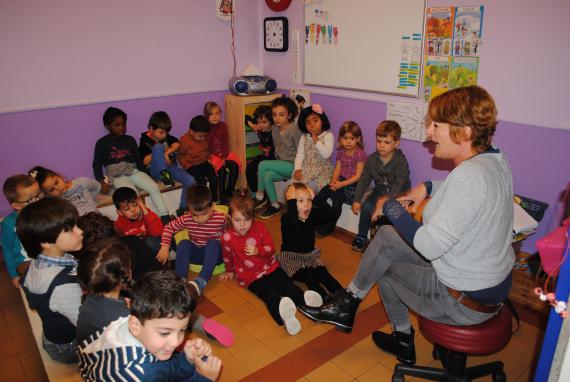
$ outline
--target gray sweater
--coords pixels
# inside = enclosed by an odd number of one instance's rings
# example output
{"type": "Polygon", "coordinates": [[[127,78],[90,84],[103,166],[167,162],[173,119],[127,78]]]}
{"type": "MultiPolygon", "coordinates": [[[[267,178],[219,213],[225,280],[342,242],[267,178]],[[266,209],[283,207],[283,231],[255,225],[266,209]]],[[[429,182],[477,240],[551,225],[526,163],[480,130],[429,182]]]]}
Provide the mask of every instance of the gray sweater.
{"type": "Polygon", "coordinates": [[[303,134],[295,124],[291,124],[283,133],[280,133],[279,127],[275,126],[273,127],[272,132],[273,141],[275,146],[275,153],[276,159],[289,161],[294,162],[300,138],[303,134]]]}
{"type": "Polygon", "coordinates": [[[368,156],[361,176],[356,187],[354,195],[354,201],[359,203],[369,186],[371,181],[374,180],[375,186],[382,196],[387,195],[394,197],[411,189],[409,166],[405,156],[400,149],[396,149],[391,159],[385,165],[382,161],[380,155],[377,151],[368,156]]]}
{"type": "Polygon", "coordinates": [[[503,154],[498,151],[483,153],[463,162],[452,171],[442,183],[434,183],[432,197],[423,210],[423,226],[418,229],[414,238],[414,246],[432,265],[439,279],[446,285],[457,290],[470,291],[492,287],[503,281],[512,270],[514,262],[514,253],[511,245],[513,218],[513,200],[512,177],[510,168],[503,154]]]}

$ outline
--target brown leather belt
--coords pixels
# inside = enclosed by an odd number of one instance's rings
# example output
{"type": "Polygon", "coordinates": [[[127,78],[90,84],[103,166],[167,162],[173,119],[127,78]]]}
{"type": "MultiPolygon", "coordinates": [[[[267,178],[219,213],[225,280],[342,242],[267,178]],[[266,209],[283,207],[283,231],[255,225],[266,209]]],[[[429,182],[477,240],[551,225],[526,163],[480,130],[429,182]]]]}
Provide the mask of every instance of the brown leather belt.
{"type": "Polygon", "coordinates": [[[471,298],[463,292],[447,287],[449,295],[455,299],[461,304],[475,311],[482,313],[492,313],[497,311],[503,304],[497,304],[491,305],[483,304],[471,298]]]}

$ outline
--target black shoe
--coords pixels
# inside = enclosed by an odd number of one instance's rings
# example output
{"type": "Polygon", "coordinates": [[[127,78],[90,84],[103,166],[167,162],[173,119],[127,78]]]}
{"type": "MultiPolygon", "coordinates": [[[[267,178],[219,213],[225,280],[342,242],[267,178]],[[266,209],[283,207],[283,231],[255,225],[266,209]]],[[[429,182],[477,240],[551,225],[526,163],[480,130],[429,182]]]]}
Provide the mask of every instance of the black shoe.
{"type": "Polygon", "coordinates": [[[267,198],[264,197],[262,200],[256,199],[254,201],[254,209],[257,210],[263,208],[268,202],[267,198]]]}
{"type": "Polygon", "coordinates": [[[343,289],[334,294],[329,303],[317,308],[309,307],[307,306],[299,311],[312,320],[318,322],[334,324],[337,330],[348,333],[352,331],[353,326],[357,310],[361,300],[355,297],[350,293],[343,289]]]}
{"type": "Polygon", "coordinates": [[[168,170],[164,170],[160,172],[160,174],[161,180],[165,186],[170,187],[174,186],[175,184],[174,180],[173,180],[172,176],[168,170]]]}
{"type": "Polygon", "coordinates": [[[270,205],[264,213],[260,215],[260,218],[263,219],[268,219],[274,216],[279,214],[281,211],[281,209],[279,208],[273,207],[275,206],[270,205]]]}
{"type": "Polygon", "coordinates": [[[379,331],[374,332],[372,335],[373,342],[383,351],[396,356],[399,361],[408,364],[415,364],[416,360],[416,355],[414,341],[414,336],[415,332],[412,326],[411,330],[411,334],[395,331],[389,334],[379,331]]]}
{"type": "Polygon", "coordinates": [[[159,217],[163,225],[166,225],[171,221],[175,219],[175,217],[170,215],[164,215],[159,217]]]}
{"type": "Polygon", "coordinates": [[[184,214],[188,211],[184,208],[181,207],[176,210],[176,216],[179,217],[184,215],[184,214]]]}
{"type": "Polygon", "coordinates": [[[351,247],[354,250],[359,252],[363,252],[365,248],[366,244],[366,237],[365,237],[358,235],[353,239],[353,241],[351,247]]]}

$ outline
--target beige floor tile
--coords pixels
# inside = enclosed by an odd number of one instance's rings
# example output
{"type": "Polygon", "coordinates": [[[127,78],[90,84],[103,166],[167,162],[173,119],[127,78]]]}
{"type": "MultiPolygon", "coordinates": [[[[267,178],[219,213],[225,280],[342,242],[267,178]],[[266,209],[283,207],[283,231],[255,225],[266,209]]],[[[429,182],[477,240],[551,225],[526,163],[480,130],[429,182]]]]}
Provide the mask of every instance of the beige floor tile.
{"type": "Polygon", "coordinates": [[[260,340],[267,338],[271,336],[276,333],[281,333],[285,330],[280,326],[268,315],[263,315],[251,321],[243,325],[243,326],[251,335],[260,340]]]}
{"type": "Polygon", "coordinates": [[[336,357],[332,359],[332,362],[341,368],[348,374],[354,378],[357,378],[376,365],[377,361],[373,358],[367,355],[365,351],[355,345],[351,347],[336,357]]]}
{"type": "Polygon", "coordinates": [[[207,296],[211,301],[222,310],[225,312],[237,306],[246,302],[244,298],[240,296],[235,292],[231,290],[227,290],[226,292],[213,296],[207,296]]]}
{"type": "Polygon", "coordinates": [[[234,353],[234,357],[247,366],[250,370],[254,371],[258,370],[263,367],[279,358],[268,346],[261,342],[259,342],[237,353],[234,353]]]}
{"type": "Polygon", "coordinates": [[[235,343],[227,349],[233,354],[237,354],[243,350],[259,342],[259,340],[252,335],[244,328],[239,328],[234,331],[235,343]]]}
{"type": "Polygon", "coordinates": [[[388,369],[378,362],[377,364],[362,375],[356,381],[363,382],[387,382],[391,381],[392,375],[392,370],[388,369]]]}
{"type": "Polygon", "coordinates": [[[279,327],[280,329],[261,341],[270,348],[274,353],[280,357],[285,355],[306,344],[300,339],[296,336],[289,335],[284,329],[279,327]]]}
{"type": "Polygon", "coordinates": [[[250,302],[246,301],[246,302],[232,308],[225,310],[225,312],[237,322],[241,326],[255,320],[261,316],[266,312],[257,306],[250,302]]]}
{"type": "Polygon", "coordinates": [[[211,318],[228,327],[233,331],[234,331],[242,326],[237,322],[229,315],[226,313],[221,313],[211,318]]]}
{"type": "Polygon", "coordinates": [[[329,382],[333,381],[338,382],[346,382],[353,381],[354,378],[338,366],[332,362],[328,362],[313,371],[305,376],[305,378],[312,382],[329,382]]]}
{"type": "Polygon", "coordinates": [[[222,361],[222,370],[218,382],[233,382],[238,381],[252,373],[252,372],[247,366],[234,356],[232,356],[227,358],[222,361]]]}

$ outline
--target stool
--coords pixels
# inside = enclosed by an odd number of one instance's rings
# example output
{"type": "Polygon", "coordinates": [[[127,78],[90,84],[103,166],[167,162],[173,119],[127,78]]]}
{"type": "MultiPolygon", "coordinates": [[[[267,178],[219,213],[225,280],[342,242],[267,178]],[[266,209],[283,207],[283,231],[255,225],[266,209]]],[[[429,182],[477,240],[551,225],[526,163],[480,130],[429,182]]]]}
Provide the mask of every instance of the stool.
{"type": "Polygon", "coordinates": [[[491,374],[494,382],[506,381],[506,375],[503,370],[503,363],[499,361],[466,368],[467,355],[488,355],[498,352],[509,343],[512,333],[512,316],[510,308],[503,306],[498,314],[483,323],[469,326],[454,326],[435,322],[420,316],[419,321],[420,331],[426,339],[434,344],[433,358],[441,361],[444,369],[402,364],[396,364],[392,378],[392,382],[403,382],[406,375],[425,378],[431,380],[454,381],[467,381],[491,374]]]}

